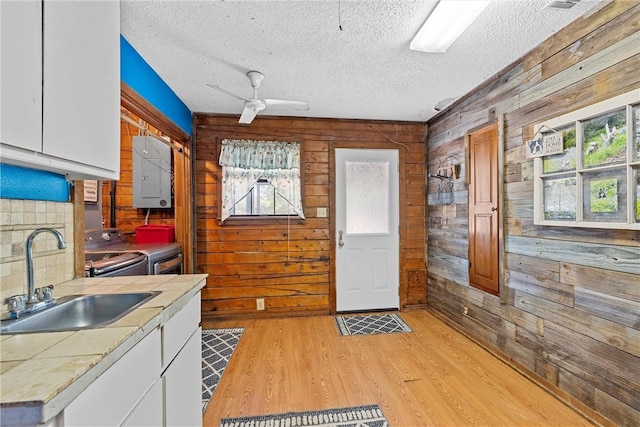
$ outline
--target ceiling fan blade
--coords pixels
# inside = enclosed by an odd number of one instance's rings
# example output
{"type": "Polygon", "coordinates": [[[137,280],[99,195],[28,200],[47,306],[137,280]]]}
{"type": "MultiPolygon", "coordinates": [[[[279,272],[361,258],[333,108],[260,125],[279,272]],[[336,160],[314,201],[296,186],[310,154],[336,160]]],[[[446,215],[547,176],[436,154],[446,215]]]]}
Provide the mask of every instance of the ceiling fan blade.
{"type": "Polygon", "coordinates": [[[221,92],[238,99],[243,101],[247,102],[248,100],[224,89],[216,85],[207,83],[207,87],[208,86],[221,92]]]}
{"type": "Polygon", "coordinates": [[[245,107],[242,113],[240,118],[239,121],[240,124],[250,124],[253,120],[257,114],[257,111],[253,109],[246,106],[245,107]]]}
{"type": "Polygon", "coordinates": [[[267,108],[280,109],[305,110],[309,110],[309,106],[308,102],[302,101],[285,100],[273,99],[264,99],[267,108]]]}

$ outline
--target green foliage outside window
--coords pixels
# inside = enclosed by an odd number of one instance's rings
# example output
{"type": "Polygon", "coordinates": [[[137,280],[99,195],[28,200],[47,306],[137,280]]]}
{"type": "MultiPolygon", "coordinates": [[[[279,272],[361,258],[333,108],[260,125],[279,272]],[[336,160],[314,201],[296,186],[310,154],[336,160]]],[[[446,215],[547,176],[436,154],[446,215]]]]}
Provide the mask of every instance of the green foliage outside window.
{"type": "Polygon", "coordinates": [[[636,178],[636,211],[635,218],[636,222],[640,222],[640,170],[636,170],[635,172],[636,178]]]}
{"type": "Polygon", "coordinates": [[[590,182],[590,194],[591,212],[598,213],[618,212],[618,183],[616,178],[609,178],[611,179],[595,180],[590,182]]]}
{"type": "Polygon", "coordinates": [[[611,163],[617,163],[626,161],[626,110],[622,109],[608,115],[600,117],[583,122],[583,161],[585,167],[591,167],[611,163]]]}

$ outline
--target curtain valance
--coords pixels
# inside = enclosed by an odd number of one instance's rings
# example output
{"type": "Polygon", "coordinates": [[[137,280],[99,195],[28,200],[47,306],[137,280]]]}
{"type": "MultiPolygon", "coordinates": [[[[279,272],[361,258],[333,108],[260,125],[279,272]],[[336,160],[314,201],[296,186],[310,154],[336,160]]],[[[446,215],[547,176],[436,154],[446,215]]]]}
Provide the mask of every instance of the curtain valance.
{"type": "Polygon", "coordinates": [[[268,141],[226,139],[222,141],[222,147],[219,162],[220,166],[231,167],[237,167],[247,169],[300,169],[300,154],[299,143],[295,142],[268,141]]]}

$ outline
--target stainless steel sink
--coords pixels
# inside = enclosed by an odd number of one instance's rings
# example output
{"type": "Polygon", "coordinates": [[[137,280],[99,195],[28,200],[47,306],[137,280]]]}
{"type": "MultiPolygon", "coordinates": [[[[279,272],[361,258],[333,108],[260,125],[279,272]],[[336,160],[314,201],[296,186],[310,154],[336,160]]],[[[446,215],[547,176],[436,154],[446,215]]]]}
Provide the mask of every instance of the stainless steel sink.
{"type": "Polygon", "coordinates": [[[110,324],[121,318],[133,310],[161,293],[160,291],[149,292],[117,294],[75,295],[58,299],[58,304],[48,309],[17,319],[0,321],[0,333],[7,334],[80,330],[82,329],[97,328],[110,324]]]}

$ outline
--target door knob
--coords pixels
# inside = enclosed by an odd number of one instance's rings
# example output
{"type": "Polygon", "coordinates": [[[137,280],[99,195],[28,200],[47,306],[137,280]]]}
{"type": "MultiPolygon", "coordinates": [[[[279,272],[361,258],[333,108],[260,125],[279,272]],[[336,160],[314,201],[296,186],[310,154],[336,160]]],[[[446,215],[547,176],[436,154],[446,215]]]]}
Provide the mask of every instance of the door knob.
{"type": "Polygon", "coordinates": [[[344,246],[343,237],[343,231],[341,230],[340,229],[338,233],[339,235],[338,245],[340,248],[344,246]]]}
{"type": "Polygon", "coordinates": [[[492,207],[491,210],[493,212],[497,210],[497,208],[496,207],[492,207]]]}

